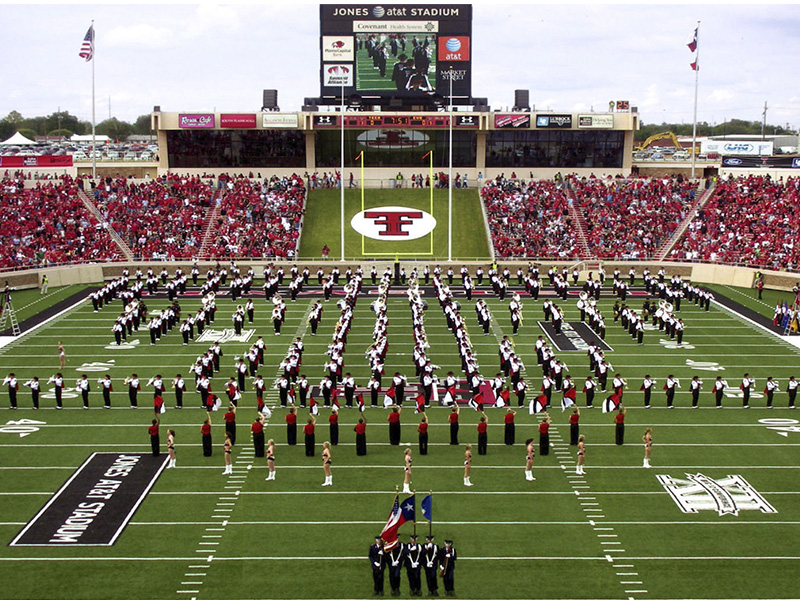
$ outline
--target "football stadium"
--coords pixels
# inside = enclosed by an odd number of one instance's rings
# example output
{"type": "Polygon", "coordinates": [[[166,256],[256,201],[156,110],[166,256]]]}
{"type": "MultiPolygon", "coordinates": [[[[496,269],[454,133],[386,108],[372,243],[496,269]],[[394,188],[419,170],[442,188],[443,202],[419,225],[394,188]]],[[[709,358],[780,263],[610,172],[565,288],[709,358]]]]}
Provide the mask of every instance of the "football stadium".
{"type": "Polygon", "coordinates": [[[0,459],[0,559],[5,575],[0,597],[17,600],[185,599],[226,600],[451,596],[476,599],[797,599],[796,570],[800,561],[800,418],[795,408],[800,364],[799,179],[779,161],[681,160],[636,166],[632,158],[639,114],[625,101],[602,113],[536,113],[520,93],[513,111],[494,112],[471,92],[471,5],[320,6],[320,90],[299,112],[280,112],[269,89],[260,113],[152,112],[159,160],[125,167],[79,162],[49,171],[44,162],[4,163],[0,194],[3,296],[0,317],[0,459]]]}

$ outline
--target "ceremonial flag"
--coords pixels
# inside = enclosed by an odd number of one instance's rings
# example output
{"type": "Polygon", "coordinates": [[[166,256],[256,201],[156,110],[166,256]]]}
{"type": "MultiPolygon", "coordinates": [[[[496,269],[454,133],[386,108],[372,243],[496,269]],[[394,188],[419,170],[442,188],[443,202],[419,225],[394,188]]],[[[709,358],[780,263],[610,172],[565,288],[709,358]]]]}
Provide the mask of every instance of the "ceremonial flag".
{"type": "Polygon", "coordinates": [[[359,394],[357,398],[357,402],[358,408],[360,412],[364,412],[365,410],[365,404],[364,400],[363,393],[359,394]]]}
{"type": "Polygon", "coordinates": [[[602,402],[602,412],[607,413],[615,411],[619,407],[620,401],[619,397],[615,393],[602,402]]]}
{"type": "Polygon", "coordinates": [[[401,503],[399,501],[399,496],[396,495],[391,512],[386,524],[381,533],[381,537],[385,543],[385,550],[389,550],[396,546],[398,542],[397,538],[398,534],[398,530],[406,521],[415,521],[415,496],[412,495],[401,503]]]}
{"type": "Polygon", "coordinates": [[[442,401],[444,405],[450,405],[456,402],[456,386],[454,385],[452,386],[446,387],[446,391],[442,401]]]}
{"type": "Polygon", "coordinates": [[[693,59],[690,65],[693,70],[697,70],[698,68],[697,50],[698,46],[698,32],[699,26],[695,28],[687,41],[687,45],[690,50],[693,54],[693,59]]]}
{"type": "Polygon", "coordinates": [[[79,54],[80,57],[86,59],[84,60],[88,62],[92,60],[94,51],[94,32],[93,25],[91,25],[86,34],[82,43],[81,48],[79,54]]]}
{"type": "Polygon", "coordinates": [[[561,405],[562,409],[562,413],[563,412],[568,408],[571,406],[574,406],[575,403],[573,399],[566,395],[562,398],[561,405]]]}
{"type": "Polygon", "coordinates": [[[529,402],[529,414],[533,415],[545,411],[547,399],[545,395],[541,395],[534,399],[529,402]]]}
{"type": "Polygon", "coordinates": [[[417,394],[416,399],[415,397],[416,407],[415,414],[418,413],[423,413],[425,410],[424,399],[424,395],[422,394],[417,394]]]}
{"type": "Polygon", "coordinates": [[[421,510],[423,517],[429,521],[432,521],[432,495],[430,494],[425,496],[421,502],[421,510]]]}
{"type": "Polygon", "coordinates": [[[468,401],[468,406],[472,408],[476,411],[479,411],[479,404],[483,405],[482,404],[483,399],[482,394],[478,393],[478,394],[468,401]]]}
{"type": "Polygon", "coordinates": [[[269,409],[264,403],[259,410],[266,418],[271,418],[272,414],[270,409],[269,409]]]}
{"type": "Polygon", "coordinates": [[[310,401],[310,413],[313,415],[317,415],[319,411],[318,407],[318,403],[315,399],[311,398],[310,401]]]}

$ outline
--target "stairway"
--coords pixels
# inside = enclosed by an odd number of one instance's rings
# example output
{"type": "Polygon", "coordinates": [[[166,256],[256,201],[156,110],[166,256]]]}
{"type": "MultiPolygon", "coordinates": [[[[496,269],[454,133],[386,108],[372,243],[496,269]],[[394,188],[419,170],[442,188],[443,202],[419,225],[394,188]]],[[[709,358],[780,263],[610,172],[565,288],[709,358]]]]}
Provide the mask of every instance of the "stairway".
{"type": "Polygon", "coordinates": [[[681,238],[696,215],[698,210],[703,208],[714,194],[716,187],[712,186],[697,197],[684,218],[670,237],[663,242],[653,255],[653,259],[659,261],[664,261],[681,238]]]}
{"type": "Polygon", "coordinates": [[[91,200],[84,190],[78,188],[78,196],[84,205],[94,216],[118,247],[127,260],[131,261],[135,260],[134,254],[130,247],[113,228],[109,222],[108,224],[100,211],[91,200]]]}
{"type": "Polygon", "coordinates": [[[214,234],[219,216],[220,212],[217,200],[219,199],[221,205],[221,200],[224,193],[224,190],[217,190],[211,199],[211,203],[204,216],[205,227],[203,232],[201,244],[198,254],[198,258],[207,258],[208,250],[216,241],[214,234]]]}
{"type": "Polygon", "coordinates": [[[566,190],[566,194],[571,201],[569,203],[569,215],[572,222],[579,248],[579,255],[581,259],[594,259],[596,258],[589,248],[586,233],[586,224],[582,214],[576,207],[576,199],[572,190],[566,190]]]}

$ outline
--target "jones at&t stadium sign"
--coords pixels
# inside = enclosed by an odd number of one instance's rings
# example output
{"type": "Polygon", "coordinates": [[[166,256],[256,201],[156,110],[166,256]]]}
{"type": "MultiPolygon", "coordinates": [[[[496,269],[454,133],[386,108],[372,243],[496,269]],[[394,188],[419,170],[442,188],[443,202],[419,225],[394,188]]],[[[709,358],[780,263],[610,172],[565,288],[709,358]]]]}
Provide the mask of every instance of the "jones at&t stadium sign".
{"type": "Polygon", "coordinates": [[[351,226],[358,233],[372,239],[388,241],[402,241],[419,239],[432,232],[435,228],[437,223],[435,218],[428,212],[421,210],[397,206],[385,206],[367,209],[358,213],[351,219],[351,226]]]}

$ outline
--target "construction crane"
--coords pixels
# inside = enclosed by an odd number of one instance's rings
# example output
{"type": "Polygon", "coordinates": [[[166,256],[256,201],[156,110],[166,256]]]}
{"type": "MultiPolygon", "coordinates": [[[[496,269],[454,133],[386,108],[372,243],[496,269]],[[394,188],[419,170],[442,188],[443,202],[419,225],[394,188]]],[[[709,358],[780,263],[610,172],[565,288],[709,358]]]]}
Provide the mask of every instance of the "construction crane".
{"type": "Polygon", "coordinates": [[[668,132],[657,133],[647,138],[643,143],[638,146],[634,147],[634,151],[645,151],[652,142],[662,139],[669,139],[675,146],[676,150],[681,151],[683,149],[674,133],[668,131],[668,132]]]}

